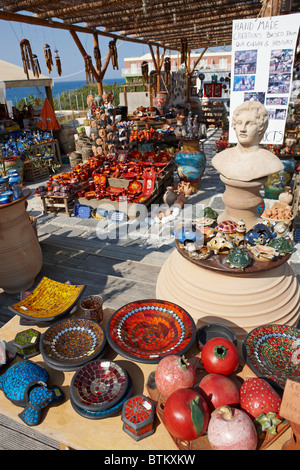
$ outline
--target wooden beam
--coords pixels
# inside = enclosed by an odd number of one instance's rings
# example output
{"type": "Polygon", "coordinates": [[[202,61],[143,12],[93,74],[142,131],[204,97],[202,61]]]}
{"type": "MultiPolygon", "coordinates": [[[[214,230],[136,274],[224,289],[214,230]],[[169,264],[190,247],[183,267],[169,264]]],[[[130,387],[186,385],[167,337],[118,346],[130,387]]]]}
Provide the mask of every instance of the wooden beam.
{"type": "Polygon", "coordinates": [[[80,33],[94,34],[95,33],[100,36],[107,37],[114,39],[118,39],[129,42],[148,45],[151,44],[154,46],[159,45],[161,48],[161,44],[156,42],[142,40],[137,38],[131,38],[124,36],[120,36],[115,34],[107,33],[90,28],[79,26],[71,24],[71,25],[59,22],[40,19],[33,16],[29,16],[21,14],[5,12],[0,10],[0,20],[9,21],[28,24],[41,26],[56,29],[79,32],[80,33]]]}
{"type": "MultiPolygon", "coordinates": [[[[83,46],[75,31],[71,30],[70,33],[81,54],[83,58],[88,55],[83,46]]],[[[97,83],[101,81],[101,76],[98,75],[93,65],[91,63],[91,69],[93,76],[95,79],[97,83]]]]}

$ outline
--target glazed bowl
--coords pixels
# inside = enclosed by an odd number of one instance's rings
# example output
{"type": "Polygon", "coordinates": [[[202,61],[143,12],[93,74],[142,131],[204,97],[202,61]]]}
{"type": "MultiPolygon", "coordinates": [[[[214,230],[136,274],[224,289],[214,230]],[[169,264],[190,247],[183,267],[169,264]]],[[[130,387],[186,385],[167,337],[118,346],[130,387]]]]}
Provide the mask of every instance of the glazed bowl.
{"type": "Polygon", "coordinates": [[[215,323],[205,325],[199,328],[196,335],[197,342],[200,352],[204,345],[210,340],[219,337],[229,339],[233,344],[237,345],[237,339],[236,335],[233,330],[226,326],[221,324],[215,323]]]}

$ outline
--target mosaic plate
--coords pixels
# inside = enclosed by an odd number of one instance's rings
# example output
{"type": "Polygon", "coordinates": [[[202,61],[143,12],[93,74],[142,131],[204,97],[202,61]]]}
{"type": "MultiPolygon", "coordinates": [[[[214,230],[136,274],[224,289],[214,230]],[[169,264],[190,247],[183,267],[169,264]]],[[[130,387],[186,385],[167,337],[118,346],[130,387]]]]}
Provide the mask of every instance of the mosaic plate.
{"type": "Polygon", "coordinates": [[[146,363],[158,363],[161,358],[167,355],[174,354],[184,354],[191,348],[195,340],[196,334],[196,327],[192,318],[186,311],[177,305],[167,301],[159,300],[142,300],[127,304],[115,312],[108,322],[106,332],[109,345],[117,352],[121,355],[131,360],[146,363]]]}
{"type": "Polygon", "coordinates": [[[125,402],[130,396],[132,392],[132,387],[133,385],[131,377],[128,374],[128,386],[126,391],[123,397],[117,404],[106,410],[98,411],[87,410],[76,405],[71,398],[70,401],[73,408],[77,413],[83,417],[90,419],[104,419],[116,415],[122,408],[125,402]]]}
{"type": "Polygon", "coordinates": [[[107,410],[117,404],[124,396],[128,387],[128,374],[118,363],[104,359],[89,362],[76,372],[72,379],[70,390],[70,395],[74,403],[79,407],[89,411],[102,411],[107,410]]]}
{"type": "Polygon", "coordinates": [[[24,318],[40,321],[53,321],[69,312],[76,303],[82,294],[85,288],[85,285],[71,285],[55,281],[46,277],[44,277],[30,295],[21,301],[7,308],[15,314],[17,314],[24,318]]]}
{"type": "Polygon", "coordinates": [[[243,353],[247,364],[257,376],[264,378],[276,385],[283,389],[287,379],[300,382],[300,369],[299,365],[300,351],[300,329],[282,325],[266,325],[254,329],[248,334],[243,343],[243,353]]]}
{"type": "Polygon", "coordinates": [[[68,318],[54,324],[45,331],[41,338],[40,345],[40,350],[44,360],[55,368],[56,365],[63,369],[65,365],[70,368],[85,364],[88,361],[95,359],[104,350],[106,343],[106,335],[101,325],[93,320],[82,318],[68,318]]]}

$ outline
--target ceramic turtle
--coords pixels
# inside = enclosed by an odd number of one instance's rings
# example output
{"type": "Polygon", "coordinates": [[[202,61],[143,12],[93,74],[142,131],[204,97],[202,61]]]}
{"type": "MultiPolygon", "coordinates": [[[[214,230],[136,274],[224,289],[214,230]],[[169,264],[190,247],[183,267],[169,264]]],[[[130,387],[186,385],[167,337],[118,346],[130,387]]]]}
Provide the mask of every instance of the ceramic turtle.
{"type": "Polygon", "coordinates": [[[228,254],[231,249],[233,249],[233,244],[228,240],[220,233],[217,234],[217,235],[207,242],[207,246],[214,251],[215,254],[219,253],[220,254],[228,254]]]}
{"type": "Polygon", "coordinates": [[[283,237],[278,237],[280,238],[276,238],[270,241],[268,246],[269,246],[275,249],[280,255],[284,255],[288,253],[292,253],[294,249],[294,247],[293,243],[289,240],[283,237]]]}
{"type": "Polygon", "coordinates": [[[289,231],[290,223],[285,221],[280,221],[271,225],[271,230],[277,234],[277,237],[285,237],[288,235],[289,231]]]}
{"type": "Polygon", "coordinates": [[[63,393],[58,386],[54,386],[50,389],[46,387],[49,376],[46,370],[37,364],[29,360],[25,359],[12,365],[0,378],[0,389],[11,402],[17,406],[25,408],[18,416],[23,420],[26,425],[33,426],[39,424],[41,420],[41,415],[42,409],[52,402],[57,402],[63,400],[63,393]]]}
{"type": "Polygon", "coordinates": [[[194,243],[196,248],[203,246],[204,242],[204,234],[201,233],[194,225],[190,224],[183,224],[178,228],[174,231],[174,235],[177,240],[185,245],[188,243],[194,243]]]}
{"type": "Polygon", "coordinates": [[[218,232],[223,234],[226,238],[230,238],[233,237],[236,232],[237,225],[236,223],[232,221],[227,220],[222,222],[221,222],[217,225],[216,230],[218,232]]]}
{"type": "Polygon", "coordinates": [[[264,245],[268,243],[274,238],[278,235],[277,234],[271,231],[271,229],[264,224],[262,223],[258,223],[251,229],[246,233],[245,238],[246,242],[253,246],[257,244],[264,245]]]}
{"type": "Polygon", "coordinates": [[[239,247],[236,247],[236,248],[230,251],[228,255],[226,260],[229,264],[230,269],[231,268],[239,268],[243,270],[248,266],[250,265],[252,261],[250,255],[244,250],[239,247]]]}
{"type": "Polygon", "coordinates": [[[205,207],[203,211],[203,217],[207,217],[207,218],[216,220],[218,217],[218,213],[216,211],[209,207],[205,207]]]}

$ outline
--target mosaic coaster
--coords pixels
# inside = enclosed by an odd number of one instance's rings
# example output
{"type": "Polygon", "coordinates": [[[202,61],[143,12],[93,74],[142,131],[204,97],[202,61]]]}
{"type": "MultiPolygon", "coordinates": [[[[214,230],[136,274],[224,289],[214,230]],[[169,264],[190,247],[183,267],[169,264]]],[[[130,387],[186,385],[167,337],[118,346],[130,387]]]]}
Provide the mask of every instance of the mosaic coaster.
{"type": "Polygon", "coordinates": [[[142,300],[127,304],[115,312],[108,322],[106,332],[108,343],[116,352],[128,359],[144,363],[158,363],[161,358],[167,355],[174,354],[182,355],[186,353],[192,346],[195,340],[196,334],[196,327],[194,322],[190,315],[183,309],[177,305],[167,301],[159,300],[142,300]]]}
{"type": "Polygon", "coordinates": [[[40,345],[41,353],[45,361],[55,369],[57,365],[60,370],[70,369],[80,366],[98,357],[106,346],[106,333],[98,322],[85,318],[69,318],[54,324],[45,331],[41,338],[40,345]]]}
{"type": "Polygon", "coordinates": [[[75,305],[85,289],[85,285],[71,285],[58,282],[45,277],[44,277],[30,295],[18,303],[8,307],[10,311],[24,318],[37,321],[53,321],[69,312],[74,305],[75,305]]]}
{"type": "Polygon", "coordinates": [[[126,391],[123,397],[117,404],[106,410],[101,411],[95,411],[84,409],[75,404],[71,397],[70,400],[71,404],[74,410],[81,416],[85,418],[97,420],[95,419],[104,419],[109,417],[114,416],[120,411],[121,411],[124,403],[130,396],[132,391],[132,387],[133,385],[131,377],[128,374],[128,386],[126,391]]]}
{"type": "Polygon", "coordinates": [[[72,379],[70,387],[70,393],[73,403],[79,407],[87,411],[102,411],[110,409],[122,399],[128,387],[128,374],[118,363],[104,359],[90,362],[85,365],[75,373],[72,379]]]}
{"type": "Polygon", "coordinates": [[[253,330],[248,334],[243,343],[243,353],[247,364],[257,376],[264,378],[271,382],[276,386],[284,388],[287,379],[299,382],[300,378],[299,357],[300,359],[300,329],[282,325],[264,325],[253,330]]]}

